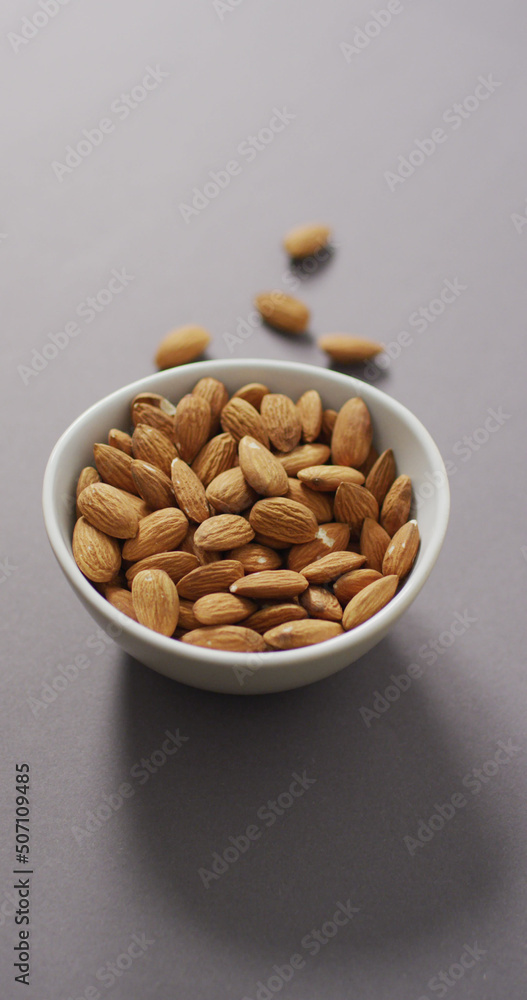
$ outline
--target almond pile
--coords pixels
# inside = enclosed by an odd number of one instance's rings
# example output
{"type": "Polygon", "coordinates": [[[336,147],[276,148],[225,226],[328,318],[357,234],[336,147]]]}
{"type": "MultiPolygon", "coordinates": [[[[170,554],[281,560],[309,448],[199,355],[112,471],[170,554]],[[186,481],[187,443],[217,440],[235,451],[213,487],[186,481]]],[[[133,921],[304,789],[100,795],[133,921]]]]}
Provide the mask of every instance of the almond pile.
{"type": "Polygon", "coordinates": [[[221,381],[205,376],[175,405],[157,393],[141,393],[132,400],[130,431],[110,428],[108,442],[94,444],[94,466],[82,469],[77,483],[77,519],[73,534],[73,554],[79,568],[115,608],[149,628],[183,642],[214,649],[247,652],[282,650],[314,644],[334,637],[365,622],[390,601],[414,564],[419,544],[418,522],[409,519],[412,494],[410,477],[398,475],[392,450],[376,453],[369,411],[361,398],[351,398],[338,411],[326,409],[317,391],[308,389],[297,401],[256,382],[243,386],[231,396],[221,381]]]}

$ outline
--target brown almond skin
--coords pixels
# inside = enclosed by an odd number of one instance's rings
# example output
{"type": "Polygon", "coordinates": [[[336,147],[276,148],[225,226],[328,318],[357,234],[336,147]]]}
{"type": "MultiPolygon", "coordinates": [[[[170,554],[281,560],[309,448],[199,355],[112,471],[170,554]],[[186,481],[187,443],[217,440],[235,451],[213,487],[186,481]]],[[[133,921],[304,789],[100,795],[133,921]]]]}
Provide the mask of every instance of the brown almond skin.
{"type": "Polygon", "coordinates": [[[329,446],[321,443],[312,443],[298,446],[288,453],[277,452],[275,456],[282,465],[290,478],[298,475],[299,471],[310,466],[324,464],[330,456],[331,452],[329,446]]]}
{"type": "Polygon", "coordinates": [[[383,351],[382,345],[367,339],[347,334],[327,334],[317,339],[317,346],[330,356],[337,364],[346,365],[351,365],[369,360],[383,351]]]}
{"type": "Polygon", "coordinates": [[[162,470],[155,466],[140,460],[133,460],[131,467],[132,476],[138,493],[153,510],[163,509],[172,506],[177,506],[171,480],[162,470]]]}
{"type": "Polygon", "coordinates": [[[167,398],[160,394],[153,392],[141,392],[133,398],[131,406],[131,416],[133,412],[134,406],[141,403],[145,403],[158,408],[168,415],[175,416],[176,408],[167,398]]]}
{"type": "Polygon", "coordinates": [[[133,620],[137,621],[137,616],[134,609],[132,595],[130,591],[118,586],[107,585],[104,589],[104,595],[110,604],[118,610],[125,614],[133,620]]]}
{"type": "Polygon", "coordinates": [[[132,438],[132,458],[146,462],[159,468],[168,476],[170,476],[171,464],[174,458],[178,457],[178,453],[172,441],[164,434],[155,428],[145,424],[140,424],[135,428],[132,438]]]}
{"type": "Polygon", "coordinates": [[[323,406],[321,398],[319,394],[316,390],[308,390],[299,398],[296,404],[297,410],[300,417],[302,429],[302,438],[305,443],[313,443],[319,436],[322,428],[323,406]]]}
{"type": "Polygon", "coordinates": [[[183,539],[188,529],[188,522],[183,512],[175,508],[169,508],[156,511],[141,520],[135,537],[125,541],[122,551],[122,558],[128,561],[136,562],[148,556],[167,551],[176,548],[183,539]]]}
{"type": "Polygon", "coordinates": [[[381,507],[388,491],[395,480],[396,476],[396,470],[395,461],[392,449],[386,449],[378,458],[367,475],[366,482],[366,487],[375,497],[380,508],[381,507]]]}
{"type": "Polygon", "coordinates": [[[262,652],[266,649],[264,639],[256,632],[243,626],[228,625],[205,627],[188,632],[181,638],[184,643],[201,646],[206,648],[234,652],[262,652]]]}
{"type": "Polygon", "coordinates": [[[366,478],[373,467],[375,463],[379,457],[379,453],[372,443],[366,459],[359,468],[359,470],[364,476],[366,478]]]}
{"type": "Polygon", "coordinates": [[[240,388],[233,394],[232,398],[241,398],[249,403],[259,411],[264,394],[265,396],[270,390],[266,386],[260,383],[248,383],[240,388]]]}
{"type": "Polygon", "coordinates": [[[383,559],[387,548],[390,542],[390,537],[377,521],[370,518],[366,518],[363,524],[360,539],[360,548],[367,562],[369,568],[382,572],[383,559]]]}
{"type": "Polygon", "coordinates": [[[243,577],[243,566],[237,560],[224,559],[210,564],[198,567],[182,578],[178,584],[178,592],[181,598],[194,601],[207,594],[223,591],[228,591],[231,584],[243,577]]]}
{"type": "Polygon", "coordinates": [[[261,404],[261,416],[266,431],[273,446],[281,453],[289,453],[299,444],[302,434],[302,425],[300,415],[293,401],[285,394],[268,393],[263,398],[261,404]]]}
{"type": "Polygon", "coordinates": [[[216,512],[238,514],[250,507],[257,500],[258,495],[246,481],[241,468],[236,467],[227,470],[214,478],[207,488],[206,497],[211,506],[216,512]]]}
{"type": "Polygon", "coordinates": [[[292,543],[297,544],[310,541],[316,537],[318,529],[318,524],[312,511],[301,504],[283,497],[273,497],[255,502],[249,514],[249,521],[254,531],[270,535],[279,540],[283,540],[286,545],[292,543]]]}
{"type": "Polygon", "coordinates": [[[363,555],[345,551],[330,553],[302,568],[302,573],[308,580],[310,584],[320,584],[327,583],[338,578],[338,577],[361,567],[365,563],[365,558],[363,555]]]}
{"type": "Polygon", "coordinates": [[[247,618],[256,611],[257,605],[248,599],[224,592],[220,592],[203,596],[196,601],[193,607],[194,614],[201,625],[237,624],[247,618]]]}
{"type": "Polygon", "coordinates": [[[193,610],[194,606],[194,602],[180,598],[179,607],[179,614],[178,627],[187,630],[193,630],[201,627],[201,624],[196,617],[193,610]]]}
{"type": "Polygon", "coordinates": [[[322,524],[318,526],[317,534],[313,540],[307,543],[292,546],[289,551],[288,560],[288,567],[294,571],[301,572],[304,567],[332,552],[344,551],[348,545],[350,533],[349,525],[343,523],[333,522],[328,524],[322,524]]]}
{"type": "Polygon", "coordinates": [[[394,481],[385,498],[382,506],[380,518],[380,523],[390,536],[393,536],[408,519],[410,513],[412,497],[412,486],[410,477],[405,475],[401,475],[394,481]]]}
{"type": "Polygon", "coordinates": [[[299,260],[312,255],[323,248],[326,247],[331,235],[331,229],[327,225],[315,223],[297,226],[288,231],[283,239],[283,245],[286,251],[293,260],[299,260]]]}
{"type": "Polygon", "coordinates": [[[328,522],[333,519],[333,510],[334,494],[317,492],[310,489],[297,479],[293,478],[288,478],[288,491],[285,498],[294,500],[304,505],[313,512],[319,524],[328,522]]]}
{"type": "Polygon", "coordinates": [[[229,394],[224,384],[220,381],[211,377],[204,377],[198,381],[192,390],[192,394],[203,397],[209,404],[211,413],[209,435],[217,435],[220,427],[220,417],[222,409],[227,403],[229,399],[229,394]]]}
{"type": "Polygon", "coordinates": [[[232,593],[257,600],[265,600],[274,598],[281,599],[297,596],[307,589],[308,584],[306,579],[298,573],[283,569],[275,571],[265,571],[251,574],[241,578],[232,583],[229,589],[232,593]]]}
{"type": "Polygon", "coordinates": [[[136,535],[140,520],[133,503],[128,502],[130,494],[104,483],[95,483],[83,489],[78,498],[78,506],[81,514],[93,525],[103,532],[113,537],[121,539],[131,538],[136,535]]]}
{"type": "Polygon", "coordinates": [[[323,411],[323,415],[320,436],[320,440],[326,444],[330,445],[333,431],[337,416],[338,415],[336,410],[330,408],[323,411]]]}
{"type": "Polygon", "coordinates": [[[208,440],[211,421],[211,408],[207,399],[200,395],[186,394],[178,401],[174,423],[173,440],[179,457],[189,465],[193,462],[198,453],[208,440]]]}
{"type": "Polygon", "coordinates": [[[287,474],[282,466],[269,450],[253,437],[246,435],[239,442],[238,451],[240,467],[246,481],[258,494],[265,497],[284,496],[288,491],[288,479],[287,474]]]}
{"type": "Polygon", "coordinates": [[[100,476],[103,481],[117,488],[133,494],[137,493],[130,469],[132,459],[129,455],[109,445],[97,442],[93,447],[95,465],[100,476]]]}
{"type": "Polygon", "coordinates": [[[343,626],[348,631],[367,621],[391,600],[395,594],[400,579],[395,575],[385,576],[364,588],[349,602],[344,610],[343,619],[343,626]]]}
{"type": "Polygon", "coordinates": [[[302,605],[307,611],[310,617],[317,619],[338,622],[342,621],[342,608],[336,596],[322,586],[310,585],[306,591],[300,596],[300,601],[302,605]]]}
{"type": "Polygon", "coordinates": [[[377,520],[379,513],[378,505],[373,495],[364,487],[349,483],[342,483],[338,488],[335,496],[334,515],[337,520],[349,524],[351,535],[356,537],[360,535],[363,523],[366,517],[377,520]]]}
{"type": "Polygon", "coordinates": [[[303,302],[278,290],[261,293],[255,297],[255,305],[265,322],[271,326],[284,332],[297,334],[305,332],[308,326],[310,318],[310,312],[303,302]]]}
{"type": "Polygon", "coordinates": [[[122,451],[128,455],[132,455],[132,442],[131,435],[116,428],[112,428],[108,434],[108,445],[122,451]]]}
{"type": "Polygon", "coordinates": [[[333,590],[339,601],[345,605],[364,588],[382,578],[382,574],[372,569],[359,569],[347,573],[337,579],[333,586],[333,590]]]}
{"type": "Polygon", "coordinates": [[[279,625],[290,621],[306,619],[308,617],[306,609],[297,604],[290,602],[276,602],[278,603],[265,605],[245,620],[245,626],[251,628],[261,634],[279,625]]]}
{"type": "Polygon", "coordinates": [[[74,559],[82,573],[90,580],[97,583],[111,582],[119,571],[121,564],[121,552],[118,542],[89,523],[82,515],[76,522],[73,534],[72,547],[74,559]]]}
{"type": "Polygon", "coordinates": [[[78,498],[80,494],[86,487],[95,483],[101,482],[101,478],[96,469],[91,466],[87,466],[80,471],[76,486],[76,498],[78,498]]]}
{"type": "Polygon", "coordinates": [[[335,492],[343,482],[353,483],[355,485],[362,485],[364,482],[364,477],[358,470],[345,466],[327,465],[316,465],[299,471],[298,478],[301,482],[311,489],[316,491],[325,492],[335,492]]]}
{"type": "Polygon", "coordinates": [[[254,537],[254,532],[247,520],[237,515],[231,514],[221,514],[210,517],[199,526],[195,534],[195,544],[206,551],[225,551],[233,547],[235,542],[239,541],[243,544],[251,541],[254,537]]]}
{"type": "Polygon", "coordinates": [[[275,570],[281,567],[282,563],[282,559],[279,553],[274,549],[252,542],[232,549],[228,554],[228,558],[238,560],[243,566],[246,574],[270,570],[275,570]]]}
{"type": "Polygon", "coordinates": [[[408,574],[415,560],[419,546],[420,538],[417,521],[413,520],[404,524],[389,541],[382,564],[382,574],[387,575],[396,574],[401,580],[408,574]]]}
{"type": "Polygon", "coordinates": [[[175,458],[171,465],[171,480],[178,505],[190,520],[199,523],[205,521],[211,514],[203,484],[190,467],[181,458],[175,458]]]}
{"type": "Polygon", "coordinates": [[[264,633],[264,639],[267,644],[275,649],[286,650],[315,644],[343,634],[343,630],[340,624],[335,622],[308,619],[303,621],[295,621],[286,623],[264,633]]]}
{"type": "Polygon", "coordinates": [[[197,557],[193,554],[177,550],[157,553],[146,557],[131,565],[126,572],[126,579],[130,585],[137,573],[143,570],[155,568],[163,570],[177,584],[181,578],[189,573],[199,565],[197,557]]]}
{"type": "Polygon", "coordinates": [[[176,586],[167,574],[158,569],[144,570],[137,574],[132,583],[132,591],[133,607],[139,622],[149,628],[166,636],[171,636],[177,627],[179,614],[179,599],[176,586]]]}
{"type": "Polygon", "coordinates": [[[359,468],[367,457],[372,442],[373,430],[370,416],[367,406],[360,397],[354,397],[346,402],[339,410],[333,431],[331,444],[332,454],[332,460],[335,465],[344,465],[359,468]]]}
{"type": "Polygon", "coordinates": [[[190,523],[186,536],[180,544],[179,549],[193,555],[197,558],[199,565],[204,565],[221,560],[221,553],[212,551],[206,551],[198,546],[195,542],[195,534],[199,525],[194,523],[190,523]]]}
{"type": "Polygon", "coordinates": [[[233,397],[222,410],[221,417],[221,424],[223,431],[229,433],[237,443],[246,435],[250,435],[262,443],[265,447],[269,447],[269,439],[260,414],[257,409],[245,400],[239,397],[233,397]]]}
{"type": "Polygon", "coordinates": [[[169,440],[173,440],[175,415],[165,413],[159,406],[154,406],[147,403],[136,403],[132,404],[132,419],[135,428],[141,424],[145,424],[154,428],[167,436],[169,440]]]}
{"type": "Polygon", "coordinates": [[[229,433],[220,433],[211,438],[201,449],[192,463],[191,468],[206,487],[221,473],[233,467],[236,463],[237,453],[236,443],[229,433]]]}
{"type": "Polygon", "coordinates": [[[165,336],[159,345],[155,358],[155,362],[160,369],[175,367],[193,360],[203,353],[210,342],[211,337],[208,331],[202,327],[189,324],[173,330],[165,336]]]}

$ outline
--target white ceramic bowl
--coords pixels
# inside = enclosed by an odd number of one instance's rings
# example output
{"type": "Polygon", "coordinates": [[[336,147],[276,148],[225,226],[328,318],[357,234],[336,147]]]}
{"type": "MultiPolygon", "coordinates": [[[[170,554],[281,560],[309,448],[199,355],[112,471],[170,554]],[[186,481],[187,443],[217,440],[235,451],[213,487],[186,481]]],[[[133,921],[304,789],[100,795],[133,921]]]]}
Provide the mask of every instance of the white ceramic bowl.
{"type": "Polygon", "coordinates": [[[95,621],[137,660],[167,676],[195,687],[233,694],[253,694],[288,690],[332,675],[365,654],[386,635],[421,590],[439,554],[447,526],[449,511],[449,485],[443,462],[434,441],[418,419],[402,405],[370,385],[333,371],[303,364],[248,359],[199,362],[156,374],[124,387],[98,402],[75,420],[58,441],[50,457],[44,478],[43,503],[45,523],[52,548],[68,581],[95,621]],[[81,468],[93,463],[93,442],[106,441],[110,427],[129,427],[129,404],[138,391],[156,391],[175,401],[190,390],[200,377],[213,376],[223,381],[231,393],[247,382],[257,381],[297,399],[306,389],[318,389],[325,406],[337,409],[351,396],[360,395],[369,407],[374,425],[374,441],[379,451],[393,447],[399,472],[411,476],[415,493],[424,498],[416,513],[422,542],[412,572],[395,598],[371,619],[350,632],[317,645],[293,650],[254,654],[215,651],[184,644],[151,631],[113,608],[80,572],[73,559],[71,541],[74,518],[75,483],[81,468]]]}

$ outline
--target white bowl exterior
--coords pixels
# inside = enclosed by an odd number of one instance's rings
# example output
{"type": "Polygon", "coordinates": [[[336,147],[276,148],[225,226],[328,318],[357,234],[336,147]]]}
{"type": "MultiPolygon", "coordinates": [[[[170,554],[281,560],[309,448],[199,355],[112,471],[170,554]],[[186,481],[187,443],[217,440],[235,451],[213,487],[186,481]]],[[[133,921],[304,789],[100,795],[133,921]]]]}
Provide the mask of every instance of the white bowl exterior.
{"type": "Polygon", "coordinates": [[[43,504],[45,522],[52,548],[66,577],[93,618],[132,656],[166,676],[196,687],[232,694],[258,694],[295,688],[333,674],[360,657],[379,642],[419,593],[439,554],[448,523],[449,505],[448,477],[438,448],[419,420],[398,402],[361,380],[310,365],[250,359],[199,362],[155,374],[123,388],[95,404],[68,428],[54,447],[44,477],[43,504]],[[420,505],[417,515],[421,539],[420,551],[409,578],[394,599],[372,619],[344,635],[315,646],[281,652],[258,654],[230,653],[194,647],[154,633],[113,608],[84,577],[73,560],[71,542],[74,514],[75,485],[81,468],[93,463],[93,443],[106,440],[110,427],[129,427],[129,405],[134,395],[143,391],[156,391],[175,401],[193,388],[198,379],[208,376],[220,379],[231,393],[247,382],[262,382],[275,392],[284,392],[296,400],[307,388],[318,389],[325,407],[337,409],[349,398],[358,394],[365,400],[372,416],[375,443],[379,451],[392,446],[399,471],[411,476],[415,495],[427,484],[426,501],[420,505]],[[430,486],[430,476],[436,473],[436,485],[430,486]]]}

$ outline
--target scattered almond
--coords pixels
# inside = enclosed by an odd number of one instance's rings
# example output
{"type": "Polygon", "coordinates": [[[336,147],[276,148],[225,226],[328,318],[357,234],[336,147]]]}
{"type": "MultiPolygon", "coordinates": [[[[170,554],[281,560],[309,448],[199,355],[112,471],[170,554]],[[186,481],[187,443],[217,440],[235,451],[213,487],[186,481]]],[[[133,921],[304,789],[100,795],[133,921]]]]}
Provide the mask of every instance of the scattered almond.
{"type": "Polygon", "coordinates": [[[383,351],[383,347],[379,344],[364,338],[345,334],[326,334],[316,340],[319,348],[329,355],[335,362],[345,365],[350,365],[369,360],[383,351]]]}
{"type": "Polygon", "coordinates": [[[301,301],[278,290],[258,294],[255,299],[256,307],[262,317],[269,325],[286,332],[297,334],[305,332],[310,320],[310,311],[301,301]]]}
{"type": "Polygon", "coordinates": [[[326,225],[313,223],[295,227],[286,234],[283,241],[284,248],[293,259],[301,259],[312,255],[327,245],[331,234],[330,228],[326,225]]]}
{"type": "Polygon", "coordinates": [[[160,343],[155,356],[155,362],[160,369],[171,368],[192,361],[200,355],[210,343],[211,338],[209,332],[202,327],[193,325],[185,325],[170,332],[160,343]]]}

